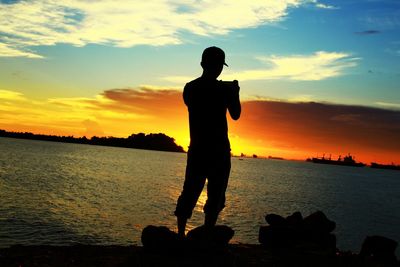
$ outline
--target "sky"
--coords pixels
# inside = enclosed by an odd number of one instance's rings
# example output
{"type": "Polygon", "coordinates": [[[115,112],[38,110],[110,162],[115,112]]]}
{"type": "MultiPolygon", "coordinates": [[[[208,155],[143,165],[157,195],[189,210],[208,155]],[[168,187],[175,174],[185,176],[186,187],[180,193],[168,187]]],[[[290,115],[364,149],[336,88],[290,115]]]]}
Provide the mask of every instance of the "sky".
{"type": "Polygon", "coordinates": [[[57,1],[53,0],[33,1],[0,0],[0,129],[48,134],[82,136],[113,136],[126,137],[133,133],[164,133],[175,138],[177,143],[187,148],[189,141],[188,114],[182,99],[182,91],[185,84],[201,75],[201,53],[208,46],[218,46],[225,50],[228,65],[219,78],[223,80],[238,80],[241,88],[242,116],[238,121],[229,120],[229,133],[233,154],[285,157],[291,159],[303,159],[314,156],[331,155],[333,158],[350,153],[363,162],[400,163],[400,2],[396,0],[277,0],[197,1],[165,0],[153,1],[77,0],[57,1]]]}

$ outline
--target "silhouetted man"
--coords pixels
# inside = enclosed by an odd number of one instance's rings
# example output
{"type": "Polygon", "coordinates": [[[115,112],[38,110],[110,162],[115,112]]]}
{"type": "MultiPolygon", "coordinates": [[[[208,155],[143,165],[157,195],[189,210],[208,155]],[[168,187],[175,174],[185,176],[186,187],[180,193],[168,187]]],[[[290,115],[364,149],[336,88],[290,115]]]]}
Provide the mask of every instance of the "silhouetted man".
{"type": "Polygon", "coordinates": [[[226,190],[231,167],[230,156],[230,143],[228,137],[228,128],[226,116],[227,109],[234,120],[240,119],[241,109],[239,94],[239,86],[237,81],[230,82],[218,81],[217,77],[221,74],[224,65],[228,66],[225,62],[225,54],[223,50],[215,46],[207,48],[203,51],[201,65],[204,71],[200,77],[186,84],[183,94],[184,101],[188,108],[190,132],[190,144],[188,152],[185,179],[182,192],[177,202],[175,213],[177,219],[179,236],[184,236],[187,221],[190,217],[204,186],[206,179],[208,180],[207,191],[207,201],[204,207],[205,219],[204,226],[209,227],[215,226],[219,213],[224,207],[226,190]]]}

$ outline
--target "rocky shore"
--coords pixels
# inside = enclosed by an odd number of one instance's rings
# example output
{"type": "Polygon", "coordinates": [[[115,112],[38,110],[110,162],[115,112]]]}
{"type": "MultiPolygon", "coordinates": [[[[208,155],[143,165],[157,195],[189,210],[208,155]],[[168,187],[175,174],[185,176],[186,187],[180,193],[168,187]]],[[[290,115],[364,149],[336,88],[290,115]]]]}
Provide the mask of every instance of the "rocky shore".
{"type": "Polygon", "coordinates": [[[234,234],[234,230],[227,226],[221,225],[210,229],[202,226],[189,231],[185,238],[180,237],[174,232],[165,227],[159,226],[147,226],[143,230],[141,239],[143,246],[93,246],[87,245],[65,246],[13,246],[9,248],[0,249],[0,267],[16,266],[20,267],[29,266],[83,266],[87,267],[94,266],[147,266],[193,266],[197,267],[208,266],[227,266],[231,267],[251,266],[255,267],[262,266],[282,267],[287,266],[316,266],[339,267],[351,266],[382,267],[400,267],[400,263],[394,254],[397,246],[397,242],[385,237],[375,236],[367,237],[363,243],[359,254],[341,251],[336,248],[336,236],[332,233],[336,224],[330,220],[322,212],[318,211],[304,218],[301,213],[296,212],[285,218],[275,214],[268,214],[265,219],[269,225],[260,227],[259,236],[260,245],[234,244],[229,243],[234,234]]]}

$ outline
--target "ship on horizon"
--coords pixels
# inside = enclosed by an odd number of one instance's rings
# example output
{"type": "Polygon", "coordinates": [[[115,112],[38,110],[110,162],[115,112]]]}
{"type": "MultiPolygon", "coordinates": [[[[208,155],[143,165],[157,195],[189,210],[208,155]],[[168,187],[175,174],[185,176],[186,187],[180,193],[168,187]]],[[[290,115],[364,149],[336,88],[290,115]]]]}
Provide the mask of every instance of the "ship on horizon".
{"type": "Polygon", "coordinates": [[[342,159],[341,155],[339,156],[337,160],[332,160],[330,155],[329,158],[325,158],[325,154],[320,158],[316,157],[310,158],[307,159],[308,162],[323,164],[337,165],[346,166],[363,167],[367,164],[365,164],[361,162],[356,162],[354,157],[349,153],[349,154],[342,159]]]}
{"type": "Polygon", "coordinates": [[[400,170],[400,165],[395,165],[394,163],[390,164],[380,164],[375,162],[371,162],[371,166],[370,167],[372,168],[383,169],[400,170]]]}

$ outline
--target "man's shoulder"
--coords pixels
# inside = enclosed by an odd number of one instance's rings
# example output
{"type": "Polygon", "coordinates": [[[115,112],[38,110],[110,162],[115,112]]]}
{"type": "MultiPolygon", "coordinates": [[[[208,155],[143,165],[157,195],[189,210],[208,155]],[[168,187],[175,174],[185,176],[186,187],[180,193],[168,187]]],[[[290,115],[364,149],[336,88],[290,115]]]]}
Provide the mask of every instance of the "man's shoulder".
{"type": "Polygon", "coordinates": [[[201,77],[200,77],[198,78],[197,78],[187,83],[186,83],[185,87],[195,87],[199,86],[203,83],[201,77]]]}
{"type": "Polygon", "coordinates": [[[190,94],[190,95],[194,93],[195,92],[200,91],[197,89],[203,87],[202,84],[202,82],[200,78],[197,78],[187,83],[186,84],[184,88],[184,95],[186,94],[190,94]]]}

